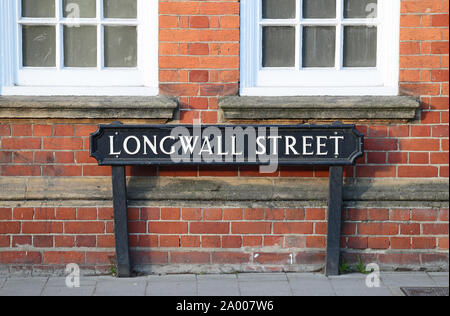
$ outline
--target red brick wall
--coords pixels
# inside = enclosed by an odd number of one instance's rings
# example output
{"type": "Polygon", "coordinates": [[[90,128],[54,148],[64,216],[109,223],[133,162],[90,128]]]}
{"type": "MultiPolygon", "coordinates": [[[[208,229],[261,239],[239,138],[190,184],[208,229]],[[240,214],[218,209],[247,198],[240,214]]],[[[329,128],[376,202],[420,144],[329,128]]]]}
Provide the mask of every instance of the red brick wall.
{"type": "MultiPolygon", "coordinates": [[[[130,208],[131,245],[135,264],[201,263],[222,264],[245,264],[244,270],[295,270],[295,264],[315,267],[323,263],[326,238],[326,209],[208,209],[196,208],[130,208]]],[[[378,122],[374,124],[355,122],[366,137],[366,154],[355,167],[346,168],[346,177],[369,178],[408,178],[449,179],[448,20],[448,0],[402,0],[400,58],[400,93],[419,96],[422,102],[420,118],[414,122],[393,124],[378,122]]],[[[221,122],[217,97],[224,95],[237,95],[239,86],[239,0],[165,1],[160,0],[160,93],[179,98],[181,123],[192,123],[194,119],[201,119],[204,124],[221,122]]],[[[107,270],[114,254],[112,209],[97,205],[86,207],[52,207],[43,210],[38,202],[27,208],[0,205],[0,252],[0,263],[19,268],[50,269],[61,268],[61,264],[75,262],[92,269],[107,270]]],[[[354,261],[357,254],[361,254],[366,261],[375,260],[387,266],[420,266],[448,260],[448,208],[414,207],[410,209],[384,208],[374,205],[374,209],[347,209],[342,242],[348,261],[354,261]]],[[[110,168],[100,167],[88,156],[89,134],[97,129],[95,123],[2,122],[0,126],[0,177],[59,177],[110,176],[110,168]]],[[[261,176],[256,168],[218,167],[160,168],[129,168],[128,175],[140,176],[241,177],[261,176]]],[[[265,177],[328,177],[328,171],[322,168],[283,168],[265,177]]]]}

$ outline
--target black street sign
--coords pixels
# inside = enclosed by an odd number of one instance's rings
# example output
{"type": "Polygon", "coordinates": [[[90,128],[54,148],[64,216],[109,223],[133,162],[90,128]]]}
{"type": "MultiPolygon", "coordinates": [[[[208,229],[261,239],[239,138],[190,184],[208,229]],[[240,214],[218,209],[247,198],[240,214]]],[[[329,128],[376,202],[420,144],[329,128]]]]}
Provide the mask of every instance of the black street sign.
{"type": "Polygon", "coordinates": [[[221,125],[204,125],[200,126],[184,125],[122,125],[118,123],[109,125],[100,125],[99,130],[91,136],[91,156],[97,159],[100,165],[170,165],[174,164],[193,165],[231,165],[235,164],[244,165],[266,165],[270,164],[287,165],[316,165],[341,166],[354,164],[356,159],[363,155],[363,136],[355,129],[354,125],[335,124],[331,125],[295,125],[291,126],[275,125],[235,125],[231,126],[221,125]]]}
{"type": "Polygon", "coordinates": [[[330,173],[326,275],[337,275],[339,271],[340,243],[343,187],[343,166],[354,164],[356,159],[363,155],[364,145],[363,135],[356,131],[355,126],[336,123],[331,125],[261,126],[249,125],[243,126],[207,125],[203,126],[181,125],[123,125],[119,122],[108,125],[100,125],[99,130],[90,136],[91,156],[96,158],[100,165],[112,166],[112,174],[117,271],[119,277],[130,277],[132,273],[129,247],[127,194],[125,165],[170,165],[174,164],[195,165],[222,165],[226,164],[253,165],[267,165],[276,169],[281,165],[330,165],[330,173]]]}

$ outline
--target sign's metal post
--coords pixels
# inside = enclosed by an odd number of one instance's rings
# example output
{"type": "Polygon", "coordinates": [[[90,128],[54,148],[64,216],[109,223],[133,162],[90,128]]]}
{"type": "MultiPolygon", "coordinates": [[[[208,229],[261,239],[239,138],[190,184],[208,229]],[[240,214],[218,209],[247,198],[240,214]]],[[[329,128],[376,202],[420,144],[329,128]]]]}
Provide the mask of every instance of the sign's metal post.
{"type": "Polygon", "coordinates": [[[121,278],[126,278],[131,276],[131,264],[129,246],[128,223],[128,211],[127,198],[126,179],[125,166],[112,166],[112,173],[113,200],[114,208],[114,218],[115,234],[116,252],[117,276],[121,278]]]}
{"type": "Polygon", "coordinates": [[[330,167],[329,189],[328,212],[328,233],[327,238],[326,261],[326,270],[325,272],[327,276],[334,276],[339,275],[340,253],[341,226],[343,203],[343,166],[332,167],[330,167]]]}

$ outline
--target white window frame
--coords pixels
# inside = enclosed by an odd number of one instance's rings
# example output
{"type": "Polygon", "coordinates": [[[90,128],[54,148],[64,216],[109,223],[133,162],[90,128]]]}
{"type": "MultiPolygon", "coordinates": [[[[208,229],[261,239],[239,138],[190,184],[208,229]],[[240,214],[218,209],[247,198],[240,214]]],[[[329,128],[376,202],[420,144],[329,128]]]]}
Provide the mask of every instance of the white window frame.
{"type": "MultiPolygon", "coordinates": [[[[39,96],[80,95],[93,96],[97,95],[112,96],[153,96],[159,94],[158,79],[158,1],[137,0],[137,6],[138,15],[137,19],[106,19],[101,16],[103,11],[103,0],[97,0],[97,17],[90,19],[76,19],[64,18],[61,6],[62,0],[57,1],[56,13],[59,18],[29,19],[21,17],[21,0],[0,0],[0,95],[35,95],[39,96]],[[137,25],[138,64],[136,68],[103,68],[103,49],[97,49],[97,68],[64,68],[62,64],[64,59],[60,33],[63,29],[63,25],[80,24],[79,20],[83,24],[96,25],[137,25]],[[41,23],[47,23],[56,25],[56,56],[56,68],[22,67],[21,29],[18,24],[31,25],[35,24],[37,19],[41,23]]],[[[98,47],[104,47],[102,28],[98,28],[97,35],[98,47]]]]}
{"type": "MultiPolygon", "coordinates": [[[[400,31],[400,0],[378,0],[378,17],[370,20],[352,19],[343,19],[343,10],[344,0],[337,0],[337,19],[301,19],[302,13],[301,0],[296,0],[297,10],[296,18],[286,21],[262,19],[262,0],[241,0],[241,79],[240,94],[244,96],[310,96],[327,95],[331,96],[398,95],[399,91],[399,53],[400,31]],[[296,61],[296,66],[292,68],[262,68],[262,25],[295,25],[298,34],[300,34],[302,25],[323,25],[324,21],[328,25],[337,25],[336,35],[338,43],[343,43],[343,25],[377,25],[378,29],[377,58],[377,66],[373,68],[342,68],[342,45],[336,45],[336,66],[332,68],[305,68],[301,69],[299,60],[296,61]]],[[[296,56],[301,56],[301,44],[297,39],[296,48],[296,56]]]]}

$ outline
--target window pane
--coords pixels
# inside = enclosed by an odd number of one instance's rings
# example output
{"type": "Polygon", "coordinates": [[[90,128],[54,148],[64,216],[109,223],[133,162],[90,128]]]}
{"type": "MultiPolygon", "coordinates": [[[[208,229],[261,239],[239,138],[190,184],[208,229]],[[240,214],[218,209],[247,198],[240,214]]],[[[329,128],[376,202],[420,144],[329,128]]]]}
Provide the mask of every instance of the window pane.
{"type": "Polygon", "coordinates": [[[22,17],[35,17],[39,18],[44,17],[55,17],[55,0],[22,0],[22,17]]]}
{"type": "Polygon", "coordinates": [[[137,0],[104,0],[104,17],[107,18],[133,18],[133,19],[137,18],[137,0]]]}
{"type": "Polygon", "coordinates": [[[344,28],[344,67],[375,67],[377,58],[377,27],[355,26],[348,26],[344,28]]]}
{"type": "Polygon", "coordinates": [[[104,32],[105,48],[105,67],[137,67],[137,32],[136,27],[130,26],[105,26],[104,32]]]}
{"type": "Polygon", "coordinates": [[[96,18],[96,0],[63,0],[63,11],[64,17],[73,18],[96,18]]]}
{"type": "Polygon", "coordinates": [[[336,27],[320,26],[316,27],[303,27],[303,67],[335,67],[335,53],[336,31],[336,27]]]}
{"type": "Polygon", "coordinates": [[[344,18],[377,18],[377,0],[345,0],[344,7],[344,18]]]}
{"type": "Polygon", "coordinates": [[[336,0],[303,0],[303,18],[336,18],[336,0]]]}
{"type": "Polygon", "coordinates": [[[96,67],[97,63],[97,26],[90,26],[72,27],[64,26],[64,65],[67,67],[96,67]]]}
{"type": "Polygon", "coordinates": [[[262,15],[264,19],[292,19],[296,17],[296,0],[262,0],[262,15]]]}
{"type": "Polygon", "coordinates": [[[22,26],[22,38],[23,60],[23,66],[28,67],[56,67],[56,53],[55,55],[56,47],[56,35],[54,26],[22,26]]]}
{"type": "Polygon", "coordinates": [[[263,28],[263,39],[262,48],[263,52],[262,65],[264,67],[295,67],[295,28],[291,27],[271,26],[263,28]]]}

